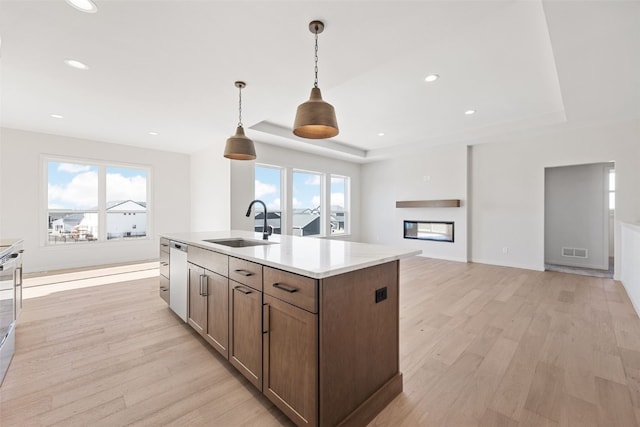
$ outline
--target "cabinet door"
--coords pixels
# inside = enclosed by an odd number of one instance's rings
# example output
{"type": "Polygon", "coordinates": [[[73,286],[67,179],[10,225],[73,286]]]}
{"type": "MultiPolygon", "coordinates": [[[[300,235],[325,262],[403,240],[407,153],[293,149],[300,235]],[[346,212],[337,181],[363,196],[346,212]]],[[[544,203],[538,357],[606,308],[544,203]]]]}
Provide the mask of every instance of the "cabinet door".
{"type": "Polygon", "coordinates": [[[206,306],[207,302],[206,296],[203,296],[204,281],[205,279],[204,269],[189,263],[188,298],[188,322],[196,331],[202,335],[205,334],[207,310],[206,306]]]}
{"type": "Polygon", "coordinates": [[[265,294],[264,299],[264,335],[263,354],[264,394],[279,408],[298,425],[316,426],[318,419],[317,396],[318,384],[318,319],[317,315],[265,294]]]}
{"type": "Polygon", "coordinates": [[[230,289],[230,328],[229,359],[232,364],[259,389],[262,390],[262,293],[249,287],[229,280],[230,289]]]}
{"type": "Polygon", "coordinates": [[[205,339],[228,360],[229,312],[228,305],[229,303],[228,278],[206,270],[207,280],[207,329],[205,339]]]}

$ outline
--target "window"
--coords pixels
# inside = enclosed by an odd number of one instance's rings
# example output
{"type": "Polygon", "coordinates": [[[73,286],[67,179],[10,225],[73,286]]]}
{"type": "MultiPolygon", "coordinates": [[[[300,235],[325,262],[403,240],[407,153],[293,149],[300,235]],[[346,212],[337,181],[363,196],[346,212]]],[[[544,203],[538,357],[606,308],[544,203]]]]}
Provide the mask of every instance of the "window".
{"type": "MultiPolygon", "coordinates": [[[[310,171],[306,171],[261,164],[255,164],[254,199],[263,200],[268,208],[267,222],[276,234],[290,234],[300,236],[337,236],[349,234],[350,180],[349,176],[333,175],[310,171]]],[[[260,205],[256,205],[257,210],[254,217],[254,231],[262,232],[264,217],[260,205]]]]}
{"type": "Polygon", "coordinates": [[[321,191],[322,175],[317,173],[297,171],[293,171],[293,178],[292,213],[292,234],[298,236],[319,235],[321,232],[321,191]]]}
{"type": "Polygon", "coordinates": [[[99,231],[98,226],[98,166],[89,164],[69,163],[50,161],[48,165],[48,244],[87,242],[94,242],[98,240],[99,231]]]}
{"type": "Polygon", "coordinates": [[[609,198],[609,209],[614,211],[615,207],[615,169],[609,169],[609,186],[608,190],[609,198]]]}
{"type": "MultiPolygon", "coordinates": [[[[267,206],[268,215],[267,224],[272,227],[274,234],[281,234],[282,224],[281,190],[282,186],[282,168],[260,165],[256,165],[255,170],[255,188],[254,192],[255,198],[263,201],[267,206]]],[[[264,223],[264,212],[261,211],[261,205],[253,205],[256,209],[254,218],[255,222],[254,229],[257,232],[262,232],[264,223]]]]}
{"type": "Polygon", "coordinates": [[[142,167],[134,168],[102,165],[96,162],[69,162],[53,160],[46,160],[47,178],[47,245],[86,243],[113,240],[121,240],[143,238],[147,237],[147,212],[148,170],[142,167]]]}
{"type": "Polygon", "coordinates": [[[348,196],[349,182],[347,177],[331,175],[330,208],[331,217],[330,220],[330,233],[333,235],[338,235],[347,233],[347,223],[348,211],[346,201],[349,200],[348,196]]]}

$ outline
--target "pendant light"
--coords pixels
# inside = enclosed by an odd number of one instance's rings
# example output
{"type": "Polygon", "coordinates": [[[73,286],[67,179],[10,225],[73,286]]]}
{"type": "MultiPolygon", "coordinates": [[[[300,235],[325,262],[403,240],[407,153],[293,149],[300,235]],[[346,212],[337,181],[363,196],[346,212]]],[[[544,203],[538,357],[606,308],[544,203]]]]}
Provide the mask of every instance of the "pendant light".
{"type": "Polygon", "coordinates": [[[314,86],[311,91],[310,99],[302,104],[298,106],[294,124],[294,128],[293,133],[297,136],[310,139],[324,139],[336,136],[339,132],[334,107],[330,104],[323,101],[320,90],[318,86],[318,34],[323,32],[324,28],[323,22],[319,21],[312,21],[309,25],[309,29],[315,36],[315,75],[314,86]]]}
{"type": "Polygon", "coordinates": [[[256,159],[256,154],[254,144],[252,140],[245,136],[242,121],[242,103],[241,92],[244,87],[246,87],[246,83],[241,81],[236,81],[235,85],[239,90],[239,120],[235,135],[232,136],[227,139],[224,153],[224,157],[235,160],[252,160],[256,159]]]}

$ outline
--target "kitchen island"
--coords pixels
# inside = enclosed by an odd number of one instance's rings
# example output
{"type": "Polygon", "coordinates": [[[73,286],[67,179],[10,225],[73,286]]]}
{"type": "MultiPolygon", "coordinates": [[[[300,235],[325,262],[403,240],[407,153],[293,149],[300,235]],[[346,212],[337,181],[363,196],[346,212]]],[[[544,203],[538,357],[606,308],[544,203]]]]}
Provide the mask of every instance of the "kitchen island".
{"type": "Polygon", "coordinates": [[[238,231],[165,234],[160,237],[161,253],[169,254],[170,281],[161,280],[161,286],[170,288],[169,306],[177,313],[187,311],[184,320],[296,424],[307,426],[365,425],[402,391],[402,375],[399,369],[399,260],[420,253],[419,251],[335,240],[276,235],[263,242],[261,233],[238,231]],[[172,305],[173,298],[186,301],[187,307],[175,309],[172,305]],[[186,252],[186,266],[176,265],[174,255],[182,256],[186,252]],[[176,276],[173,271],[185,271],[183,278],[176,276]]]}

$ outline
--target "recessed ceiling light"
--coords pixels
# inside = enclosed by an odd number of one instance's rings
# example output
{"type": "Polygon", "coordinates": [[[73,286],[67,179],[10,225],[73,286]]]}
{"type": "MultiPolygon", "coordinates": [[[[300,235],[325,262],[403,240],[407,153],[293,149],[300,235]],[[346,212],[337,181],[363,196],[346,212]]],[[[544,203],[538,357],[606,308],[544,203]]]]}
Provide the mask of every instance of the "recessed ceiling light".
{"type": "Polygon", "coordinates": [[[476,113],[476,110],[472,109],[469,109],[464,112],[465,115],[472,115],[476,113]]]}
{"type": "Polygon", "coordinates": [[[437,74],[431,74],[425,77],[425,79],[426,82],[432,82],[436,81],[439,77],[439,75],[437,74]]]}
{"type": "Polygon", "coordinates": [[[378,136],[382,137],[383,135],[384,137],[385,133],[381,132],[377,134],[379,135],[378,136]]]}
{"type": "Polygon", "coordinates": [[[62,119],[63,117],[62,115],[56,114],[50,114],[50,117],[58,119],[62,119]]]}
{"type": "Polygon", "coordinates": [[[158,132],[151,131],[147,133],[150,135],[155,136],[159,135],[158,134],[158,132]]]}
{"type": "Polygon", "coordinates": [[[66,0],[67,3],[78,10],[88,13],[93,13],[97,12],[97,7],[95,3],[91,0],[66,0]]]}
{"type": "Polygon", "coordinates": [[[77,60],[73,59],[65,59],[64,62],[67,65],[73,68],[81,70],[88,70],[89,66],[77,60]]]}

